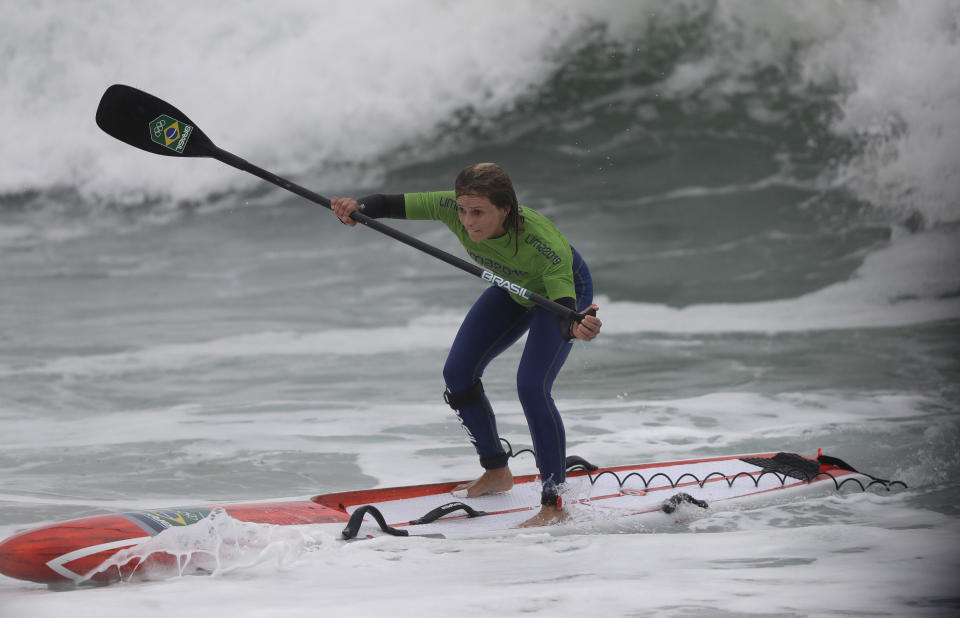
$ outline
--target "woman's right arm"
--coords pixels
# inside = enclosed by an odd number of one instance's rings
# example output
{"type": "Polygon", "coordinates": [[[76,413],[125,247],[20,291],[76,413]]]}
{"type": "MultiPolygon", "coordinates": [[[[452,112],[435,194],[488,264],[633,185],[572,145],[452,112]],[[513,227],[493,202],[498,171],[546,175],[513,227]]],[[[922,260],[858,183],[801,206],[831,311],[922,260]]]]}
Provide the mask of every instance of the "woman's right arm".
{"type": "Polygon", "coordinates": [[[356,221],[350,217],[351,213],[357,210],[372,218],[406,218],[404,194],[375,194],[361,198],[359,202],[351,198],[344,198],[332,197],[331,202],[331,208],[343,223],[352,227],[356,225],[356,221]]]}

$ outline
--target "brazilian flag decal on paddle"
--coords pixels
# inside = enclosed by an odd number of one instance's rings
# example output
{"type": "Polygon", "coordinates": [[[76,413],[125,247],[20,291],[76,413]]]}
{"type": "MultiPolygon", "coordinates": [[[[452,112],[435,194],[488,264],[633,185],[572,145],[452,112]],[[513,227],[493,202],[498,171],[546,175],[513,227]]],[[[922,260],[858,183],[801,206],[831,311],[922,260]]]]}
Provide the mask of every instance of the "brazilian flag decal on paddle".
{"type": "Polygon", "coordinates": [[[150,136],[152,141],[176,152],[182,154],[186,146],[193,129],[193,127],[164,114],[158,117],[149,123],[150,136]]]}

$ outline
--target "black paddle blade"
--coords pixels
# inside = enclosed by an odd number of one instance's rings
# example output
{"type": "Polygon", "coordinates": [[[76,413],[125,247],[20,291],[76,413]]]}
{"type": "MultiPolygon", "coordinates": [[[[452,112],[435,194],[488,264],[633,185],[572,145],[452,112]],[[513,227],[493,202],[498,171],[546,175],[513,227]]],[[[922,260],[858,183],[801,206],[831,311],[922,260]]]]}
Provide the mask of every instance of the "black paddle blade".
{"type": "Polygon", "coordinates": [[[157,154],[168,156],[199,157],[209,156],[215,147],[210,139],[181,111],[157,97],[129,86],[117,84],[109,87],[102,96],[96,115],[96,123],[104,131],[119,140],[138,148],[157,154]]]}

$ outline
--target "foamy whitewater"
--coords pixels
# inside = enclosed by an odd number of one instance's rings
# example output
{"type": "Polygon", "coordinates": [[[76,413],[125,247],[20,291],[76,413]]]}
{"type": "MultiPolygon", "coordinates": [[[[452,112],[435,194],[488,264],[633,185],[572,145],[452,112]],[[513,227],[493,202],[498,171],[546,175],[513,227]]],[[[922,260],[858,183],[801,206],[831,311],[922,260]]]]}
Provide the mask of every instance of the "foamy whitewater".
{"type": "MultiPolygon", "coordinates": [[[[0,0],[0,124],[0,538],[55,520],[140,509],[255,501],[367,488],[468,479],[479,473],[473,450],[442,397],[441,366],[461,318],[485,284],[369,229],[347,229],[321,208],[213,160],[158,158],[103,135],[93,122],[97,103],[108,85],[121,82],[151,92],[183,110],[222,148],[328,196],[445,189],[468,162],[497,161],[510,171],[522,202],[550,217],[590,263],[604,328],[597,342],[577,345],[553,390],[565,422],[569,452],[604,466],[778,450],[839,456],[865,472],[907,483],[905,492],[848,494],[687,515],[667,528],[542,530],[478,539],[384,539],[346,544],[315,527],[282,528],[242,523],[223,515],[158,536],[143,550],[179,553],[184,568],[102,588],[66,591],[0,578],[0,617],[217,615],[238,618],[281,616],[601,615],[606,616],[954,616],[960,611],[960,388],[960,2],[943,0],[762,2],[726,1],[305,2],[15,3],[0,0]]],[[[530,443],[514,384],[519,345],[492,364],[483,378],[503,435],[519,450],[530,443]]],[[[390,224],[457,255],[464,255],[445,227],[393,220],[390,224]]],[[[521,455],[510,464],[518,475],[536,472],[532,457],[521,455]]]]}

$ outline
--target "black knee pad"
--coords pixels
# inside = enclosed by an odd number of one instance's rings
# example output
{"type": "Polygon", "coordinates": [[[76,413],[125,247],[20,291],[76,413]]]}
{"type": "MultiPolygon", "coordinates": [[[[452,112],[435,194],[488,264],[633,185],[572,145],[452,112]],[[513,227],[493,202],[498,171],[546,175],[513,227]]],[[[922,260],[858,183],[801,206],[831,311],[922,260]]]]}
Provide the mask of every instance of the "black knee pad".
{"type": "Polygon", "coordinates": [[[443,397],[445,402],[454,410],[459,410],[482,402],[484,393],[483,385],[480,379],[476,379],[472,386],[462,391],[455,393],[451,392],[449,389],[445,390],[443,397]]]}

